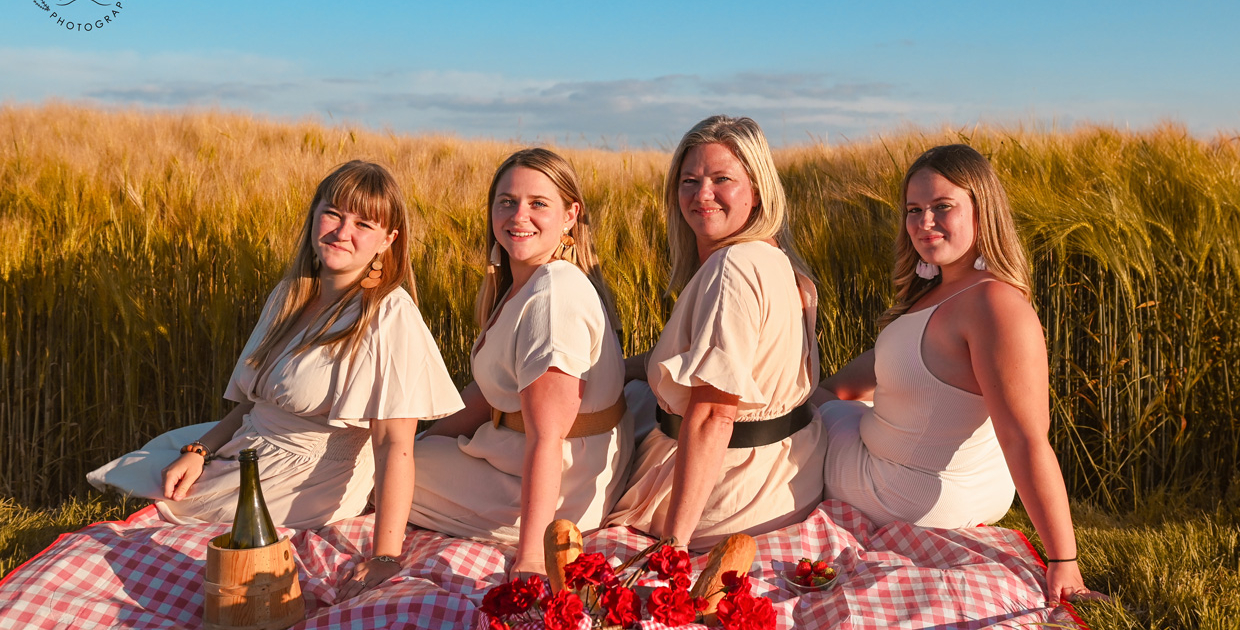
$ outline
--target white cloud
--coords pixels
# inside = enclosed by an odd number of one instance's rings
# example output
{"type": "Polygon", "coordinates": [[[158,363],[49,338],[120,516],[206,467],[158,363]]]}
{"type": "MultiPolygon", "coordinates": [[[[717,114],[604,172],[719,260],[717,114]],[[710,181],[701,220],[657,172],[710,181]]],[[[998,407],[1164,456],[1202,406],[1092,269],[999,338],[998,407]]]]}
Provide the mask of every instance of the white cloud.
{"type": "Polygon", "coordinates": [[[313,115],[406,132],[436,131],[456,134],[616,146],[672,146],[686,129],[708,114],[750,115],[764,125],[775,144],[838,136],[857,138],[894,129],[908,123],[935,126],[947,122],[967,125],[984,114],[991,121],[1018,121],[1066,115],[1124,124],[1151,124],[1161,117],[1156,106],[1107,101],[1034,109],[1030,104],[941,102],[914,95],[911,87],[818,73],[742,73],[716,76],[676,75],[596,81],[562,81],[457,71],[374,71],[347,76],[328,74],[283,59],[241,54],[97,54],[54,49],[0,48],[0,99],[32,102],[53,98],[93,101],[107,105],[137,104],[160,107],[220,107],[295,118],[313,115]]]}

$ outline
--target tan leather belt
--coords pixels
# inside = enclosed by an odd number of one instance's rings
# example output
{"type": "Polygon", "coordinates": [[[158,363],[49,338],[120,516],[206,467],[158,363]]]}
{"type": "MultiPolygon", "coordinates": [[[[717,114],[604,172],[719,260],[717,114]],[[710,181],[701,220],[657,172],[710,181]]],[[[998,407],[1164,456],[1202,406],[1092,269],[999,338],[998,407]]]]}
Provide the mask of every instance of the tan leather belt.
{"type": "MultiPolygon", "coordinates": [[[[572,438],[585,437],[602,434],[610,431],[620,423],[627,409],[624,396],[622,394],[616,403],[602,411],[578,414],[566,438],[572,438]]],[[[492,407],[491,414],[492,421],[495,427],[502,426],[521,433],[525,433],[525,427],[521,411],[506,413],[492,407]]]]}

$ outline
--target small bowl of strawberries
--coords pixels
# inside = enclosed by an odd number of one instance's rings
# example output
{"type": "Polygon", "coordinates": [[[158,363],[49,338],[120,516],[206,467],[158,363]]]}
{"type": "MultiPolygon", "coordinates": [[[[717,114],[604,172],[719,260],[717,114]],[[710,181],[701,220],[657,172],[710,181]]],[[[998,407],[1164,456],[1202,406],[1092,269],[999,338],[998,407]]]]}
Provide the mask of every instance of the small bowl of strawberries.
{"type": "Polygon", "coordinates": [[[801,558],[794,567],[785,572],[785,580],[792,591],[798,595],[825,590],[835,584],[838,574],[837,569],[825,560],[811,560],[807,558],[801,558]]]}

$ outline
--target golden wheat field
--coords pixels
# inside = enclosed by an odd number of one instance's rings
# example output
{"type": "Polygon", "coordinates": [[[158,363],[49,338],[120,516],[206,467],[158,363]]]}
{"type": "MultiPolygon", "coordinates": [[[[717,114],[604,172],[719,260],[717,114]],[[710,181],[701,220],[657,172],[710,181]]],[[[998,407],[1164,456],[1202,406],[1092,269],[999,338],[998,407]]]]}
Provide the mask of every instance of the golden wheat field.
{"type": "MultiPolygon", "coordinates": [[[[0,495],[28,505],[53,505],[84,487],[84,472],[172,427],[218,418],[226,380],[265,297],[281,273],[315,184],[337,164],[355,158],[378,161],[394,171],[413,209],[413,254],[420,308],[459,384],[466,382],[473,298],[482,275],[485,195],[491,172],[518,145],[432,136],[407,136],[313,123],[275,122],[218,112],[105,111],[62,104],[0,107],[0,464],[0,495]]],[[[1170,124],[1151,131],[1133,132],[1104,127],[915,130],[867,142],[787,148],[775,153],[791,203],[796,241],[820,280],[819,334],[824,370],[830,372],[873,343],[876,317],[889,300],[890,243],[897,227],[898,186],[904,167],[926,147],[966,141],[990,157],[1006,184],[1034,265],[1035,292],[1051,355],[1053,437],[1073,496],[1112,508],[1131,506],[1153,490],[1192,491],[1223,497],[1236,480],[1240,433],[1233,407],[1240,392],[1240,291],[1240,137],[1197,138],[1170,124]]],[[[666,245],[659,199],[667,153],[561,148],[581,175],[606,276],[616,295],[626,351],[639,353],[652,344],[668,311],[666,245]]]]}

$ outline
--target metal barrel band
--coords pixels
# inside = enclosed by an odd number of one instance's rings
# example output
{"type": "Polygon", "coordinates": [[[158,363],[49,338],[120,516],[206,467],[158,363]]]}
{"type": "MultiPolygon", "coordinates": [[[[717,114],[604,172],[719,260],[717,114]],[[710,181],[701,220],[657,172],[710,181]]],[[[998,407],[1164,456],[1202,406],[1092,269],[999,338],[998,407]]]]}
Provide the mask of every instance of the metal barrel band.
{"type": "Polygon", "coordinates": [[[286,590],[298,576],[295,571],[267,583],[230,586],[224,586],[204,581],[204,589],[207,594],[231,597],[240,596],[250,596],[267,595],[274,591],[286,590]]]}

